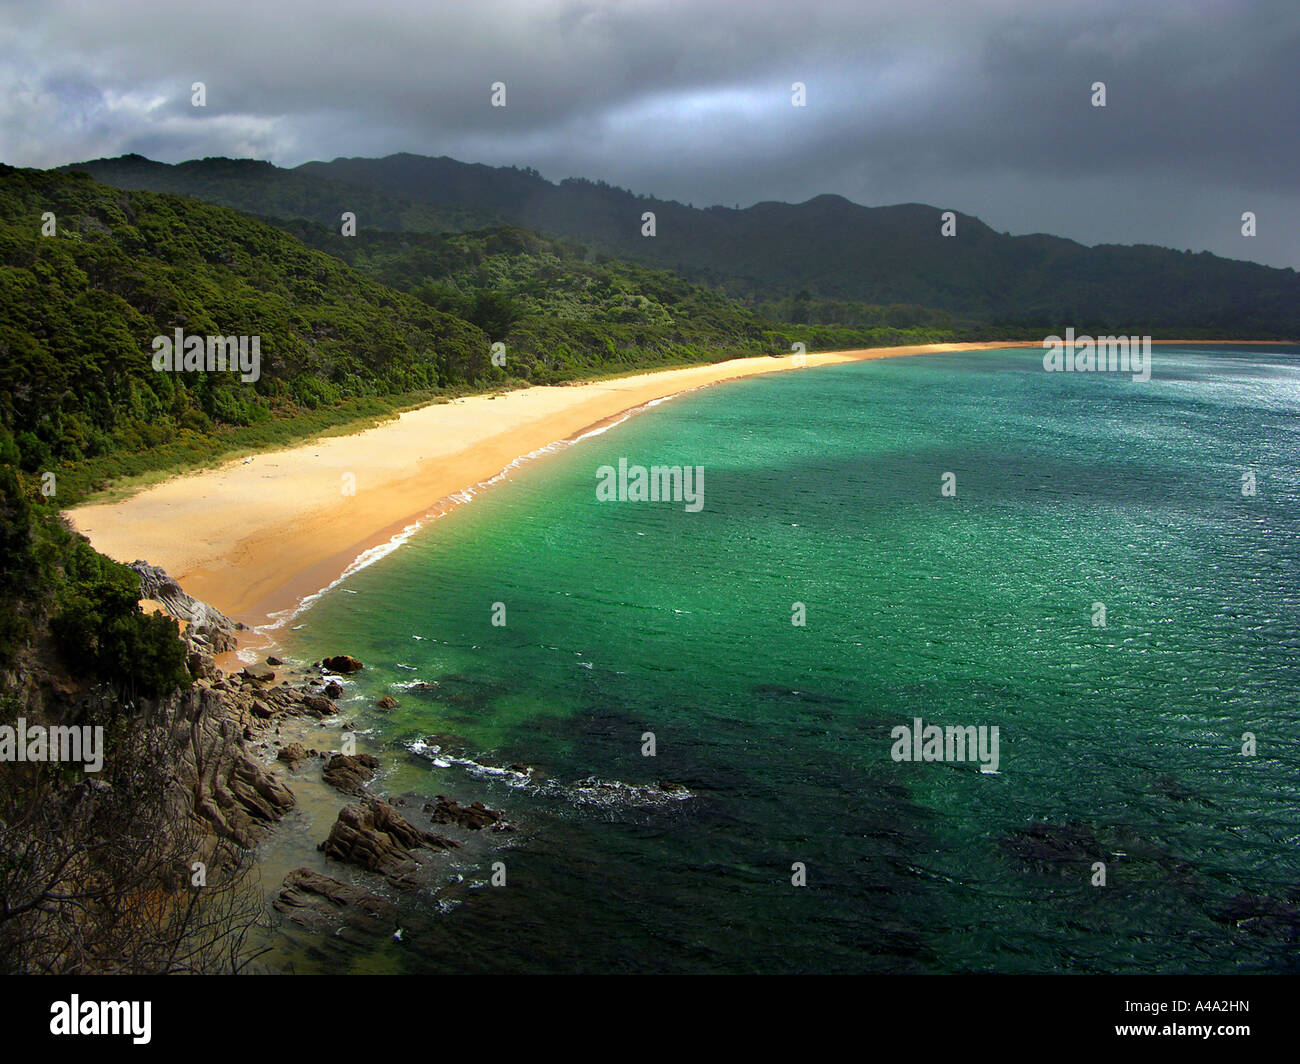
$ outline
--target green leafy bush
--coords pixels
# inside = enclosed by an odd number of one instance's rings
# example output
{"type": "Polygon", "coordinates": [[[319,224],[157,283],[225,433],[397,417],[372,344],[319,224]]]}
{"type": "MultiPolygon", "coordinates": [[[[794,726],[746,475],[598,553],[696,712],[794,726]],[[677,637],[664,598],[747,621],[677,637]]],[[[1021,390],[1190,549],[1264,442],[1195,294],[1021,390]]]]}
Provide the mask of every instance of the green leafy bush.
{"type": "Polygon", "coordinates": [[[57,611],[49,623],[55,643],[70,668],[147,697],[156,697],[190,682],[177,621],[167,616],[143,613],[139,607],[139,577],[135,572],[95,552],[87,543],[78,542],[66,564],[67,585],[58,596],[57,611]]]}

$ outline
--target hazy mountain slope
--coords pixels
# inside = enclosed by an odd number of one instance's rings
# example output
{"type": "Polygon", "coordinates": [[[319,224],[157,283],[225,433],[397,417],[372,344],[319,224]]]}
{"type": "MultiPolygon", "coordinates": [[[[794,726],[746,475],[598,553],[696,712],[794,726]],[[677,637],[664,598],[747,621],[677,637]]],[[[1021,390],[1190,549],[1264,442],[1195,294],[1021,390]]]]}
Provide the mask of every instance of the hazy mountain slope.
{"type": "Polygon", "coordinates": [[[269,163],[247,159],[208,158],[171,165],[159,163],[135,154],[117,158],[88,161],[57,169],[90,173],[97,181],[124,188],[185,195],[259,216],[306,219],[338,228],[344,211],[357,215],[360,224],[398,230],[450,232],[501,224],[507,219],[491,211],[453,206],[434,206],[395,195],[277,167],[269,163]]]}
{"type": "Polygon", "coordinates": [[[1108,245],[1088,248],[1069,240],[1043,235],[1011,237],[957,211],[957,236],[940,236],[941,207],[916,204],[866,208],[838,196],[822,195],[800,204],[762,203],[740,210],[716,206],[702,209],[640,195],[599,182],[572,179],[553,184],[531,170],[462,163],[451,159],[399,154],[380,159],[346,159],[308,163],[274,177],[266,164],[203,160],[160,170],[133,157],[75,165],[122,187],[166,187],[263,214],[299,217],[337,226],[338,203],[352,195],[361,225],[410,230],[472,229],[472,218],[487,217],[583,243],[611,255],[666,268],[746,298],[772,301],[806,289],[814,296],[876,304],[907,303],[943,309],[970,321],[1045,329],[1113,330],[1228,337],[1292,337],[1300,335],[1300,278],[1295,271],[1154,247],[1108,245]],[[645,211],[656,213],[656,236],[640,235],[645,211]]]}
{"type": "Polygon", "coordinates": [[[378,160],[350,159],[304,164],[295,171],[442,205],[477,206],[511,216],[519,224],[592,244],[619,256],[674,268],[692,277],[741,279],[727,288],[770,295],[805,288],[818,295],[877,304],[916,303],[987,321],[1075,325],[1082,330],[1121,329],[1291,337],[1300,335],[1300,278],[1295,271],[1147,246],[1085,246],[1046,235],[1014,237],[996,232],[977,219],[957,212],[957,235],[946,239],[940,232],[941,207],[916,204],[870,208],[827,194],[800,204],[762,203],[743,210],[715,207],[701,209],[640,196],[600,183],[571,180],[552,185],[533,172],[468,165],[450,159],[397,155],[378,160]],[[641,215],[656,212],[657,236],[641,237],[641,215]]]}

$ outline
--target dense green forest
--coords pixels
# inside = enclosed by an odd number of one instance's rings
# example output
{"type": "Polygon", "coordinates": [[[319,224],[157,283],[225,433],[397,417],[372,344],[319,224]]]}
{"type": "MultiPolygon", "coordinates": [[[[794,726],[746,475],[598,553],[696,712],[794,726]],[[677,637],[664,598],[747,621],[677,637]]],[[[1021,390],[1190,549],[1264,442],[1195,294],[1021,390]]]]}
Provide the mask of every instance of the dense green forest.
{"type": "Polygon", "coordinates": [[[940,206],[912,204],[868,208],[830,194],[799,204],[762,202],[747,208],[716,206],[702,208],[641,195],[602,182],[570,178],[553,185],[531,169],[501,168],[402,154],[380,159],[339,159],[280,170],[266,164],[210,159],[169,167],[134,156],[76,164],[106,182],[130,188],[162,187],[258,213],[303,218],[333,226],[342,210],[354,210],[361,226],[435,232],[509,223],[580,243],[601,253],[662,268],[761,308],[807,293],[811,299],[876,306],[913,305],[947,311],[971,337],[1006,335],[1008,330],[1057,331],[1067,325],[1089,332],[1145,333],[1169,337],[1293,339],[1300,336],[1300,276],[1293,270],[1151,246],[1085,245],[1049,235],[1010,236],[956,210],[956,236],[940,235],[940,206]],[[641,236],[642,214],[656,214],[656,236],[641,236]]]}
{"type": "Polygon", "coordinates": [[[98,553],[47,511],[30,506],[15,469],[0,464],[0,669],[11,669],[21,648],[48,631],[58,661],[68,673],[91,683],[105,683],[125,702],[137,696],[154,698],[191,682],[176,620],[163,615],[141,613],[138,574],[98,553]]]}
{"type": "Polygon", "coordinates": [[[489,373],[487,338],[476,327],[372,281],[332,258],[306,248],[285,233],[232,211],[177,197],[122,192],[80,177],[6,168],[0,174],[0,455],[31,473],[56,467],[63,472],[84,459],[141,453],[175,441],[207,436],[222,427],[253,426],[287,412],[335,404],[349,397],[377,397],[473,381],[489,373]],[[261,375],[253,384],[230,373],[157,373],[151,363],[153,338],[178,328],[199,335],[260,335],[261,375]],[[43,221],[51,214],[56,235],[42,236],[43,221]]]}
{"type": "Polygon", "coordinates": [[[354,237],[304,221],[273,224],[190,198],[113,188],[81,175],[2,168],[0,177],[0,460],[17,464],[33,485],[37,474],[56,471],[60,504],[66,505],[110,477],[205,460],[232,449],[285,441],[350,419],[380,416],[439,395],[523,383],[548,383],[646,367],[788,352],[796,340],[809,348],[939,340],[953,336],[947,318],[919,316],[904,308],[897,323],[886,310],[861,326],[798,317],[772,322],[739,302],[666,272],[596,257],[585,249],[512,227],[444,235],[363,229],[354,237]],[[187,335],[260,337],[261,375],[253,382],[223,371],[158,372],[152,364],[152,340],[181,328],[187,335]],[[504,365],[491,362],[491,344],[505,343],[504,365]]]}
{"type": "Polygon", "coordinates": [[[705,361],[723,355],[786,352],[794,341],[802,341],[809,350],[947,340],[958,335],[951,314],[913,306],[878,306],[813,298],[803,291],[784,301],[750,305],[688,281],[675,274],[589,252],[585,247],[510,226],[459,234],[398,233],[363,229],[355,239],[306,222],[275,222],[308,245],[337,256],[390,287],[407,292],[434,307],[474,322],[494,339],[509,340],[510,350],[528,365],[532,381],[556,380],[599,369],[612,360],[640,366],[671,360],[705,361]]]}

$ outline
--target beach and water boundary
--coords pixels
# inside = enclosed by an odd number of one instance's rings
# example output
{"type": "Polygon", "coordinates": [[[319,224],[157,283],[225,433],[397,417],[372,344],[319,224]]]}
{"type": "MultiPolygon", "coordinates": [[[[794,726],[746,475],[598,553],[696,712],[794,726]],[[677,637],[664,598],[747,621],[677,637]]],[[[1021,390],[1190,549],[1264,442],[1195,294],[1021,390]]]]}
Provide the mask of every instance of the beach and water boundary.
{"type": "MultiPolygon", "coordinates": [[[[116,502],[84,504],[65,512],[71,524],[99,551],[124,564],[141,558],[166,570],[186,591],[246,625],[240,648],[250,660],[275,645],[274,633],[320,594],[398,547],[420,528],[528,462],[616,424],[667,399],[702,388],[759,375],[890,357],[1042,347],[1039,341],[1000,341],[882,347],[775,357],[757,356],[567,385],[534,387],[429,404],[353,434],[324,437],[197,471],[184,471],[116,502]]],[[[1153,340],[1156,345],[1251,345],[1273,341],[1153,340]]]]}

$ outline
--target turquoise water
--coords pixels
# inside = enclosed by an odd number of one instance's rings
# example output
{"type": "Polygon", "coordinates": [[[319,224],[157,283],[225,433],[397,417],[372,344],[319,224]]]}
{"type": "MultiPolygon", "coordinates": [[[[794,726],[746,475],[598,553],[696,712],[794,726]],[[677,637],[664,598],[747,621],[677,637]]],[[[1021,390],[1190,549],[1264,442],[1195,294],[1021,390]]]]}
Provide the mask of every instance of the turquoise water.
{"type": "Polygon", "coordinates": [[[523,468],[326,595],[297,619],[286,649],[306,661],[346,652],[366,662],[346,708],[387,764],[381,792],[443,794],[504,809],[518,827],[448,861],[445,899],[406,898],[429,917],[378,965],[402,971],[1222,972],[1300,970],[1285,927],[1239,928],[1214,916],[1243,891],[1283,904],[1300,888],[1300,360],[1296,348],[1157,349],[1150,384],[1115,374],[1045,374],[1035,350],[901,358],[752,379],[684,396],[523,468]],[[927,724],[999,727],[1000,771],[982,774],[977,763],[893,761],[891,729],[919,717],[927,724]],[[704,507],[596,500],[597,470],[629,463],[704,466],[704,507]],[[1023,833],[1040,821],[1092,840],[1057,861],[1029,860],[1023,833]],[[402,704],[387,715],[368,709],[385,692],[402,704]],[[494,860],[508,869],[505,887],[487,885],[494,860]],[[1106,886],[1093,886],[1095,849],[1105,862],[1106,886]],[[956,496],[940,493],[943,474],[955,473],[956,496]],[[1245,472],[1254,471],[1258,494],[1242,496],[1245,472]],[[654,733],[656,757],[642,756],[643,733],[654,733]],[[792,886],[794,863],[805,865],[807,886],[792,886]],[[690,796],[659,790],[659,780],[684,785],[690,796]],[[805,604],[806,625],[792,625],[794,602],[805,604]],[[1245,732],[1255,735],[1256,755],[1242,756],[1245,732]]]}

